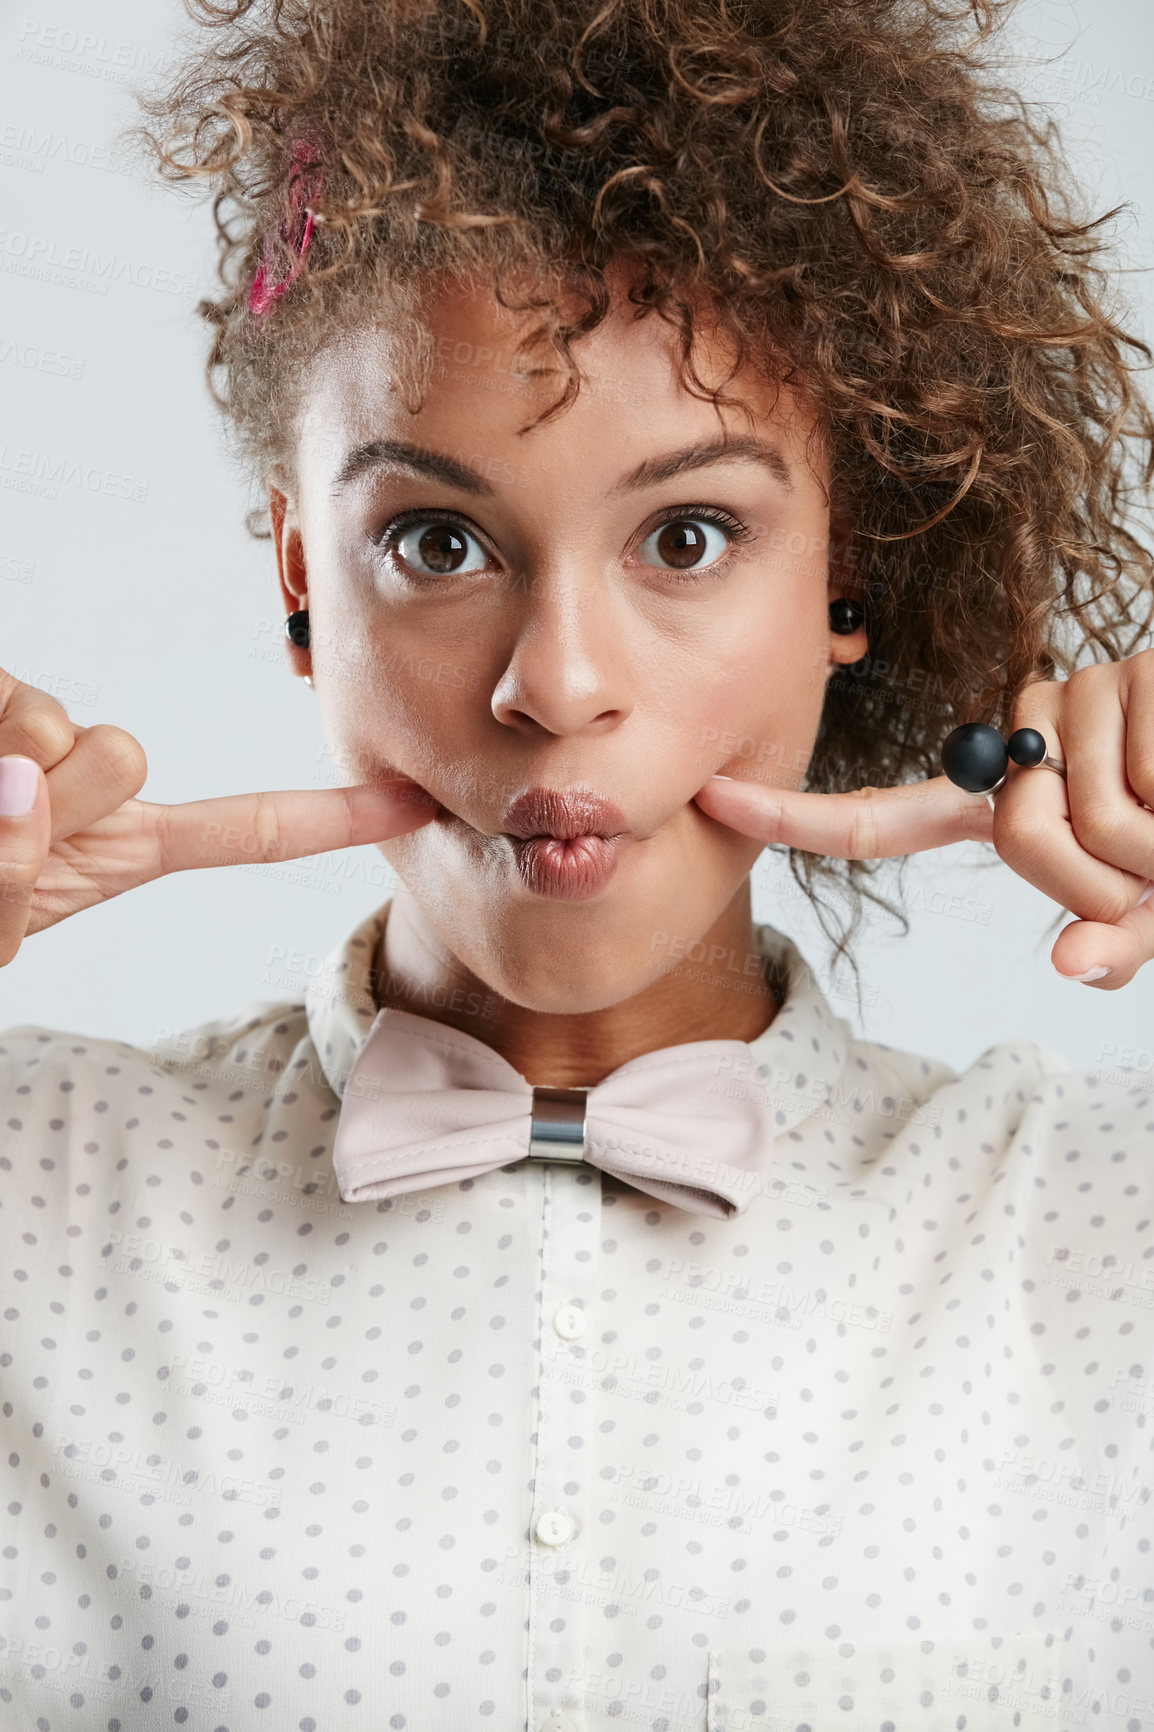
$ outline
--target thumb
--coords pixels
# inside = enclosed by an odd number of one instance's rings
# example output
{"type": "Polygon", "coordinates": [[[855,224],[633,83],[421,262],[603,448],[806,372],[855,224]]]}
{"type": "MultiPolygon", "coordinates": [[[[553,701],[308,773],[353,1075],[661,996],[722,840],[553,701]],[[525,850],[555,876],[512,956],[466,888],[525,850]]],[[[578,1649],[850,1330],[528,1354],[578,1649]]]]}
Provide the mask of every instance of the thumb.
{"type": "Polygon", "coordinates": [[[968,839],[992,842],[993,811],[987,799],[964,792],[943,775],[922,781],[883,789],[870,786],[850,792],[834,794],[797,791],[715,776],[693,797],[699,808],[716,821],[767,844],[781,844],[815,854],[846,859],[870,859],[914,853],[968,839]]]}
{"type": "Polygon", "coordinates": [[[33,760],[17,753],[0,757],[0,966],[6,966],[16,955],[28,931],[32,912],[34,892],[49,852],[51,819],[47,782],[40,766],[33,760]]]}

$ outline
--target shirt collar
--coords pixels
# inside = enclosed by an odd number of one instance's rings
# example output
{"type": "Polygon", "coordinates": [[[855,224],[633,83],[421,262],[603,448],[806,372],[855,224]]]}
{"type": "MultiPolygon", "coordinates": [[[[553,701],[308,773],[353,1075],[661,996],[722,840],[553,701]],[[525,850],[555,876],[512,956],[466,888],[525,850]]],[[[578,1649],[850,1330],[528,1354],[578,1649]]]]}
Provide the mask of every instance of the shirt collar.
{"type": "Polygon", "coordinates": [[[373,962],[384,930],[390,903],[385,903],[366,917],[326,955],[319,971],[311,978],[304,993],[309,1032],[324,1074],[335,1094],[342,1099],[347,1079],[379,1011],[372,987],[373,962]]]}
{"type": "MultiPolygon", "coordinates": [[[[748,1044],[749,1060],[742,1074],[725,1078],[720,1087],[755,1088],[769,1092],[775,1103],[774,1122],[778,1132],[787,1132],[826,1105],[845,1067],[851,1033],[848,1023],[834,1013],[806,960],[789,937],[767,924],[754,927],[758,953],[765,959],[772,987],[786,994],[770,1027],[748,1044]]],[[[323,1073],[337,1097],[343,1097],[346,1082],[378,1012],[372,984],[373,968],[390,906],[387,902],[366,917],[332,949],[305,990],[307,1024],[323,1073]]],[[[725,964],[738,991],[748,975],[732,956],[725,964]]]]}

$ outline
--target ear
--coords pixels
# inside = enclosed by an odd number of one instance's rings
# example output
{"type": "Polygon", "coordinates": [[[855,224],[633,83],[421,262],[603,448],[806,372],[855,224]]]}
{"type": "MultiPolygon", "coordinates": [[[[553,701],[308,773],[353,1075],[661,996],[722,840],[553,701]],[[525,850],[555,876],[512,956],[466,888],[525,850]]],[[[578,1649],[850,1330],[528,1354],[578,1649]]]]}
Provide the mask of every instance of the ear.
{"type": "MultiPolygon", "coordinates": [[[[288,480],[278,465],[269,476],[269,511],[285,619],[292,612],[308,608],[308,587],[303,545],[295,504],[288,490],[288,480]]],[[[286,651],[292,671],[300,677],[312,676],[311,650],[293,645],[286,635],[285,640],[286,651]]]]}

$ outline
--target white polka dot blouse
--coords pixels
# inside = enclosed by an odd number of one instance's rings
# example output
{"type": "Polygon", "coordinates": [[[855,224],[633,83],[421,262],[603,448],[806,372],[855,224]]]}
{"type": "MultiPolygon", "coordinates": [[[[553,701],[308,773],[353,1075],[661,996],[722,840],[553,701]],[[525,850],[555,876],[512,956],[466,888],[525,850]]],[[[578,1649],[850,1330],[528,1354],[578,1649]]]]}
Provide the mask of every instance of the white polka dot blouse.
{"type": "Polygon", "coordinates": [[[783,969],[787,996],[770,1027],[749,1045],[750,1073],[776,1104],[765,1183],[739,1216],[715,1220],[663,1203],[587,1163],[534,1159],[382,1201],[343,1202],[331,1160],[343,1086],[376,1012],[369,979],[388,904],[337,944],[302,1003],[255,1003],[149,1050],[28,1026],[0,1033],[0,1367],[0,1726],[7,1732],[394,1732],[961,1732],[1151,1732],[1154,1722],[1154,1101],[1142,1077],[1071,1073],[1057,1055],[1030,1042],[996,1044],[964,1071],[854,1038],[788,937],[761,925],[758,948],[783,969]]]}

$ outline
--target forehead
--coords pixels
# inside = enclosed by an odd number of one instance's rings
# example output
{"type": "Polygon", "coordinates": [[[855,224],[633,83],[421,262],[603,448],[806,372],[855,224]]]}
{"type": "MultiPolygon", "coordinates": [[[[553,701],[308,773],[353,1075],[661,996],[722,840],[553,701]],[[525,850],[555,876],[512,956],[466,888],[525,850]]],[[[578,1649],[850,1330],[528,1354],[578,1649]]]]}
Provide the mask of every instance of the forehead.
{"type": "Polygon", "coordinates": [[[532,331],[537,315],[504,307],[489,288],[440,287],[429,294],[421,309],[428,363],[416,402],[409,394],[405,328],[374,317],[345,328],[318,353],[307,374],[298,424],[300,465],[314,475],[335,473],[348,450],[360,442],[392,436],[423,439],[444,449],[466,442],[493,450],[515,447],[519,459],[550,452],[591,464],[609,451],[684,436],[733,436],[770,428],[798,462],[818,416],[805,398],[748,363],[733,373],[733,341],[704,301],[694,303],[694,368],[706,389],[722,385],[737,405],[719,408],[688,391],[679,371],[677,332],[653,312],[640,319],[617,278],[605,320],[570,343],[580,379],[579,397],[558,415],[520,433],[560,396],[567,375],[561,358],[547,341],[518,354],[518,342],[532,331]]]}

